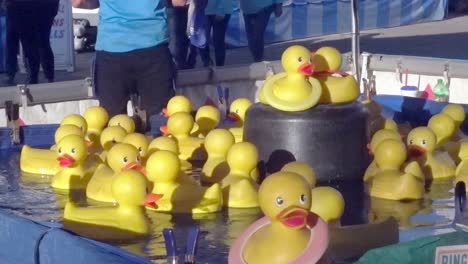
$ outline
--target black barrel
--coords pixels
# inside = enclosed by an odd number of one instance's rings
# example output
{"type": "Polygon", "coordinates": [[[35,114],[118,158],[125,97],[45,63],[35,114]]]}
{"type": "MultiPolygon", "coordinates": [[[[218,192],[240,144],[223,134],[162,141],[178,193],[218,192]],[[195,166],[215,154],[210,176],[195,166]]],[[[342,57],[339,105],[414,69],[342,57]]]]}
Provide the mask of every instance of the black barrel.
{"type": "Polygon", "coordinates": [[[369,163],[370,159],[366,146],[368,141],[367,128],[368,111],[359,101],[347,104],[337,105],[319,105],[309,110],[300,112],[284,112],[259,103],[252,105],[246,115],[244,135],[245,140],[255,144],[259,150],[260,160],[260,170],[263,177],[267,175],[278,171],[287,163],[295,160],[306,162],[314,168],[319,183],[341,180],[352,180],[361,179],[369,163]]]}

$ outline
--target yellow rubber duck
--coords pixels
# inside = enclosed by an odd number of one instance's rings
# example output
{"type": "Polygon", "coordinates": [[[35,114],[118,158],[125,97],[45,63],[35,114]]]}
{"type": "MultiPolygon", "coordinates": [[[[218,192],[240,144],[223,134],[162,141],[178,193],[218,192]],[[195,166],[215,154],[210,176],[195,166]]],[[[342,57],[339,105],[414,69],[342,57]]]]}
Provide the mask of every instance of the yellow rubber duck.
{"type": "Polygon", "coordinates": [[[105,162],[107,153],[114,145],[118,143],[122,143],[127,133],[125,129],[119,126],[112,126],[104,129],[101,134],[100,139],[101,152],[99,156],[103,162],[104,160],[105,162]]]}
{"type": "Polygon", "coordinates": [[[219,124],[221,119],[221,115],[218,108],[210,105],[204,105],[199,108],[195,116],[195,123],[194,127],[191,132],[191,135],[203,138],[212,130],[216,128],[219,124]]]}
{"type": "Polygon", "coordinates": [[[441,113],[445,114],[451,117],[455,125],[454,133],[451,138],[444,143],[443,149],[448,152],[457,165],[463,160],[464,154],[460,153],[461,149],[461,145],[464,140],[460,133],[460,126],[465,121],[466,115],[463,107],[459,105],[453,104],[449,104],[443,109],[441,113]]]}
{"type": "Polygon", "coordinates": [[[132,133],[126,135],[122,142],[125,143],[132,145],[139,151],[140,157],[144,160],[147,156],[148,149],[149,145],[149,141],[147,137],[143,134],[139,133],[132,133]]]}
{"type": "Polygon", "coordinates": [[[391,217],[395,218],[398,222],[399,228],[404,230],[413,228],[417,227],[412,223],[411,218],[419,212],[424,209],[424,200],[417,200],[399,201],[370,197],[370,203],[368,215],[368,219],[369,223],[378,223],[386,220],[391,217]]]}
{"type": "Polygon", "coordinates": [[[176,95],[169,100],[167,104],[167,107],[163,109],[163,114],[168,118],[172,115],[179,112],[189,113],[189,115],[192,111],[192,104],[190,100],[186,97],[182,95],[176,95]]]}
{"type": "Polygon", "coordinates": [[[147,204],[147,209],[153,209],[157,211],[180,213],[191,213],[196,214],[217,212],[221,210],[223,205],[221,188],[219,184],[215,184],[208,188],[202,187],[198,185],[189,184],[185,184],[179,180],[180,172],[180,162],[177,156],[173,153],[169,151],[160,150],[151,155],[148,159],[146,168],[148,178],[153,184],[153,188],[152,193],[162,198],[156,202],[157,208],[154,208],[151,204],[147,204]]]}
{"type": "Polygon", "coordinates": [[[145,177],[136,171],[124,171],[115,175],[112,181],[111,187],[112,195],[116,199],[117,206],[106,206],[81,208],[70,202],[66,204],[64,212],[64,227],[67,229],[89,238],[100,240],[125,240],[138,238],[149,234],[150,230],[150,221],[146,213],[144,205],[147,187],[145,177]]]}
{"type": "Polygon", "coordinates": [[[201,176],[201,181],[207,183],[213,183],[218,182],[224,178],[230,172],[228,164],[227,166],[226,158],[229,150],[235,142],[234,135],[233,137],[232,133],[225,129],[214,129],[206,135],[204,146],[207,153],[208,157],[202,169],[201,176]]]}
{"type": "Polygon", "coordinates": [[[254,103],[247,98],[238,98],[231,103],[229,111],[228,119],[234,122],[236,122],[235,123],[234,127],[230,128],[230,132],[234,135],[236,144],[243,141],[243,139],[244,125],[247,111],[253,104],[254,103]]]}
{"type": "Polygon", "coordinates": [[[88,182],[95,168],[96,167],[87,167],[85,163],[88,155],[86,141],[82,136],[76,135],[68,135],[59,141],[56,148],[58,157],[57,158],[59,165],[62,169],[53,177],[51,184],[52,187],[57,189],[66,190],[85,189],[88,182]]]}
{"type": "MultiPolygon", "coordinates": [[[[377,131],[372,138],[370,143],[369,146],[368,144],[369,154],[373,155],[378,145],[385,140],[390,139],[396,140],[398,141],[402,141],[400,134],[396,131],[392,129],[382,129],[378,131],[377,131]]],[[[379,169],[376,164],[375,160],[373,160],[366,170],[363,178],[364,182],[369,182],[379,171],[379,169]]]]}
{"type": "MultiPolygon", "coordinates": [[[[175,153],[178,157],[180,154],[178,146],[178,145],[176,140],[172,138],[163,136],[161,136],[156,138],[151,141],[148,147],[147,156],[148,157],[155,152],[161,150],[166,150],[175,153]]],[[[190,162],[181,159],[181,168],[183,171],[190,170],[192,169],[192,165],[190,162]]]]}
{"type": "Polygon", "coordinates": [[[134,120],[129,116],[125,114],[120,114],[111,118],[108,123],[108,127],[119,126],[125,129],[128,134],[134,133],[136,128],[134,120]]]}
{"type": "Polygon", "coordinates": [[[286,49],[282,55],[281,62],[285,72],[277,74],[266,79],[260,91],[259,96],[260,102],[280,110],[289,112],[302,111],[309,109],[317,105],[322,94],[322,88],[319,81],[316,78],[310,77],[314,71],[314,65],[310,62],[312,61],[310,52],[306,47],[295,45],[286,49]]]}
{"type": "Polygon", "coordinates": [[[259,161],[258,150],[252,143],[248,142],[235,143],[230,149],[229,149],[226,160],[230,170],[229,174],[221,181],[221,186],[223,190],[223,196],[224,206],[235,208],[251,208],[259,206],[257,193],[259,185],[252,178],[251,174],[256,168],[259,161]]]}
{"type": "Polygon", "coordinates": [[[407,157],[407,151],[404,143],[398,140],[388,139],[380,143],[377,147],[375,153],[375,162],[380,171],[374,176],[369,189],[369,193],[371,197],[381,198],[391,200],[413,200],[422,199],[424,195],[424,191],[425,182],[423,173],[418,163],[414,161],[403,166],[404,163],[407,157]]]}
{"type": "Polygon", "coordinates": [[[348,75],[344,73],[340,73],[340,77],[331,74],[336,73],[340,70],[342,61],[341,54],[338,50],[332,47],[322,47],[315,52],[313,56],[313,63],[315,66],[315,70],[317,73],[316,78],[319,80],[322,87],[322,94],[320,99],[320,103],[330,103],[334,104],[351,102],[356,100],[360,96],[360,91],[357,83],[355,79],[352,75],[348,75]]]}
{"type": "Polygon", "coordinates": [[[304,177],[311,187],[312,200],[313,202],[310,211],[316,214],[329,224],[340,225],[340,219],[344,212],[345,202],[341,193],[337,190],[328,186],[316,187],[316,178],[314,170],[307,163],[295,161],[288,163],[282,167],[281,171],[291,172],[296,173],[304,177]]]}
{"type": "Polygon", "coordinates": [[[269,218],[269,223],[257,227],[254,233],[243,242],[243,247],[240,249],[244,262],[234,262],[237,263],[247,263],[251,264],[264,263],[278,264],[283,263],[316,263],[321,257],[326,250],[328,243],[328,229],[321,219],[317,218],[318,223],[314,225],[310,226],[312,216],[309,210],[313,202],[310,191],[310,186],[303,177],[295,173],[289,172],[278,172],[267,177],[261,185],[258,193],[260,206],[265,216],[269,218]],[[326,230],[318,230],[318,226],[323,227],[324,225],[326,230]],[[303,257],[307,253],[315,255],[303,257]]]}
{"type": "Polygon", "coordinates": [[[83,116],[76,114],[70,114],[72,115],[68,115],[61,121],[60,126],[67,125],[74,125],[82,129],[84,135],[86,135],[87,134],[88,126],[87,122],[83,116]]]}
{"type": "Polygon", "coordinates": [[[107,165],[103,164],[99,165],[92,176],[86,188],[86,194],[88,198],[98,201],[105,202],[115,202],[115,198],[112,194],[112,182],[115,176],[114,175],[123,171],[132,170],[136,170],[143,174],[145,173],[141,163],[139,152],[133,145],[122,143],[118,143],[109,150],[107,157],[107,165]]]}
{"type": "Polygon", "coordinates": [[[441,113],[440,113],[431,117],[428,123],[427,127],[433,131],[436,136],[436,148],[440,148],[441,147],[448,141],[452,138],[456,131],[456,128],[454,120],[448,115],[441,113]]]}
{"type": "Polygon", "coordinates": [[[103,107],[97,106],[93,106],[86,109],[83,116],[86,121],[88,126],[87,133],[87,139],[94,143],[99,143],[100,135],[103,130],[107,125],[109,121],[109,115],[107,111],[103,107]]]}
{"type": "Polygon", "coordinates": [[[66,125],[59,126],[56,131],[54,137],[56,144],[51,147],[51,149],[42,149],[32,148],[26,145],[22,149],[20,157],[20,167],[21,171],[32,174],[41,175],[55,175],[61,169],[57,162],[56,145],[61,139],[68,135],[77,135],[83,137],[83,130],[75,125],[65,124],[66,125]]]}
{"type": "MultiPolygon", "coordinates": [[[[464,109],[461,105],[455,104],[448,104],[448,105],[444,107],[441,113],[443,113],[449,116],[454,120],[457,133],[459,130],[461,125],[464,121],[466,117],[466,114],[464,109]]],[[[456,140],[460,138],[454,138],[456,140]]]]}
{"type": "Polygon", "coordinates": [[[418,161],[424,173],[426,180],[446,179],[455,176],[455,165],[453,161],[435,153],[436,144],[437,140],[436,136],[432,130],[426,127],[417,127],[408,134],[407,143],[410,159],[418,161]]]}
{"type": "Polygon", "coordinates": [[[188,160],[196,158],[200,155],[205,156],[202,154],[203,150],[202,145],[204,140],[196,137],[191,136],[190,133],[194,126],[194,119],[190,114],[182,112],[178,112],[170,116],[167,123],[168,131],[177,141],[180,153],[179,157],[184,160],[188,160]]]}

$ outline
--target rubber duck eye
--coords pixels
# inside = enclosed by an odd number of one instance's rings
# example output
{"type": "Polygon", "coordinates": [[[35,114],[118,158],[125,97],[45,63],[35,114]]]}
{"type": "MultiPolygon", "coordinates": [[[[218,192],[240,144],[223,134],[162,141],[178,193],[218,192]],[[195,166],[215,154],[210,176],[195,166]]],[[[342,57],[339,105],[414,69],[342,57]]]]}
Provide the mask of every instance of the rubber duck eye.
{"type": "Polygon", "coordinates": [[[119,126],[121,126],[121,123],[119,122],[116,124],[119,126]]]}
{"type": "Polygon", "coordinates": [[[59,148],[58,151],[59,154],[63,153],[62,152],[61,148],[59,148]]]}
{"type": "Polygon", "coordinates": [[[139,160],[141,160],[139,156],[135,159],[139,162],[141,161],[139,160]]]}
{"type": "Polygon", "coordinates": [[[140,152],[142,152],[142,147],[139,147],[138,150],[140,152]]]}
{"type": "Polygon", "coordinates": [[[72,148],[71,151],[71,153],[75,154],[76,152],[75,148],[72,148]]]}
{"type": "Polygon", "coordinates": [[[300,202],[301,204],[305,204],[307,200],[307,198],[305,194],[301,194],[300,198],[300,202]]]}
{"type": "Polygon", "coordinates": [[[114,137],[111,142],[115,144],[116,143],[117,143],[114,137]]]}
{"type": "Polygon", "coordinates": [[[277,206],[281,206],[284,202],[283,198],[282,197],[278,197],[277,196],[276,201],[277,206]]]}
{"type": "Polygon", "coordinates": [[[239,109],[236,109],[235,113],[238,114],[239,113],[239,109]]]}
{"type": "Polygon", "coordinates": [[[413,140],[410,140],[409,143],[410,144],[412,145],[413,144],[413,140]]]}
{"type": "Polygon", "coordinates": [[[126,157],[124,157],[123,160],[124,163],[127,163],[128,162],[128,158],[126,157]]]}
{"type": "Polygon", "coordinates": [[[422,144],[425,145],[426,144],[426,140],[422,140],[422,144]]]}
{"type": "Polygon", "coordinates": [[[303,60],[301,56],[300,58],[299,56],[298,61],[302,63],[303,60]]]}

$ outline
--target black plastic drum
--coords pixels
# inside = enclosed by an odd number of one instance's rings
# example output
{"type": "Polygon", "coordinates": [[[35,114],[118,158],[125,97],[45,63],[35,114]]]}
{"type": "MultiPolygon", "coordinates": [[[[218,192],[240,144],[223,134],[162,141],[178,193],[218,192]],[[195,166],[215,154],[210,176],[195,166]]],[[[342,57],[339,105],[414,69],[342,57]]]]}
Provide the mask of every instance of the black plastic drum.
{"type": "Polygon", "coordinates": [[[320,105],[309,110],[301,112],[284,112],[259,103],[253,105],[247,112],[245,126],[244,139],[255,144],[259,150],[260,158],[260,170],[263,176],[279,171],[287,163],[295,160],[306,162],[313,167],[317,177],[317,181],[321,183],[338,180],[352,180],[361,179],[369,163],[370,159],[367,149],[367,126],[368,113],[366,108],[359,101],[348,104],[338,105],[320,105]]]}

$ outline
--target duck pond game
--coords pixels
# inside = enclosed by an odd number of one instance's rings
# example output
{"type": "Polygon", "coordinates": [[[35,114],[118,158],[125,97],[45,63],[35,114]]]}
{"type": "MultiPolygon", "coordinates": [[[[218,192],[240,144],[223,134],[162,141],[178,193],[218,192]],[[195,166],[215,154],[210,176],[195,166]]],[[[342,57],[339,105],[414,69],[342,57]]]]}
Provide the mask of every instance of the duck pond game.
{"type": "MultiPolygon", "coordinates": [[[[381,111],[382,106],[371,98],[362,98],[355,78],[340,70],[342,55],[333,47],[324,47],[313,53],[303,46],[290,46],[283,54],[281,60],[284,71],[266,79],[259,93],[259,103],[244,97],[235,98],[225,114],[215,105],[205,105],[195,109],[188,97],[181,95],[174,96],[163,111],[164,118],[157,136],[139,133],[133,118],[126,115],[109,116],[105,109],[98,106],[89,107],[83,114],[66,115],[49,136],[49,145],[38,143],[0,152],[0,205],[3,210],[0,222],[9,217],[21,222],[25,218],[42,225],[63,228],[66,234],[104,247],[109,256],[123,255],[121,263],[156,263],[355,263],[376,263],[378,256],[393,259],[381,252],[398,252],[394,247],[426,237],[457,233],[464,223],[465,181],[468,177],[468,143],[460,129],[465,119],[465,109],[459,105],[445,103],[423,125],[385,119],[381,111]],[[131,253],[125,254],[108,244],[131,253]]],[[[18,236],[29,238],[28,229],[19,227],[18,236]]]]}

